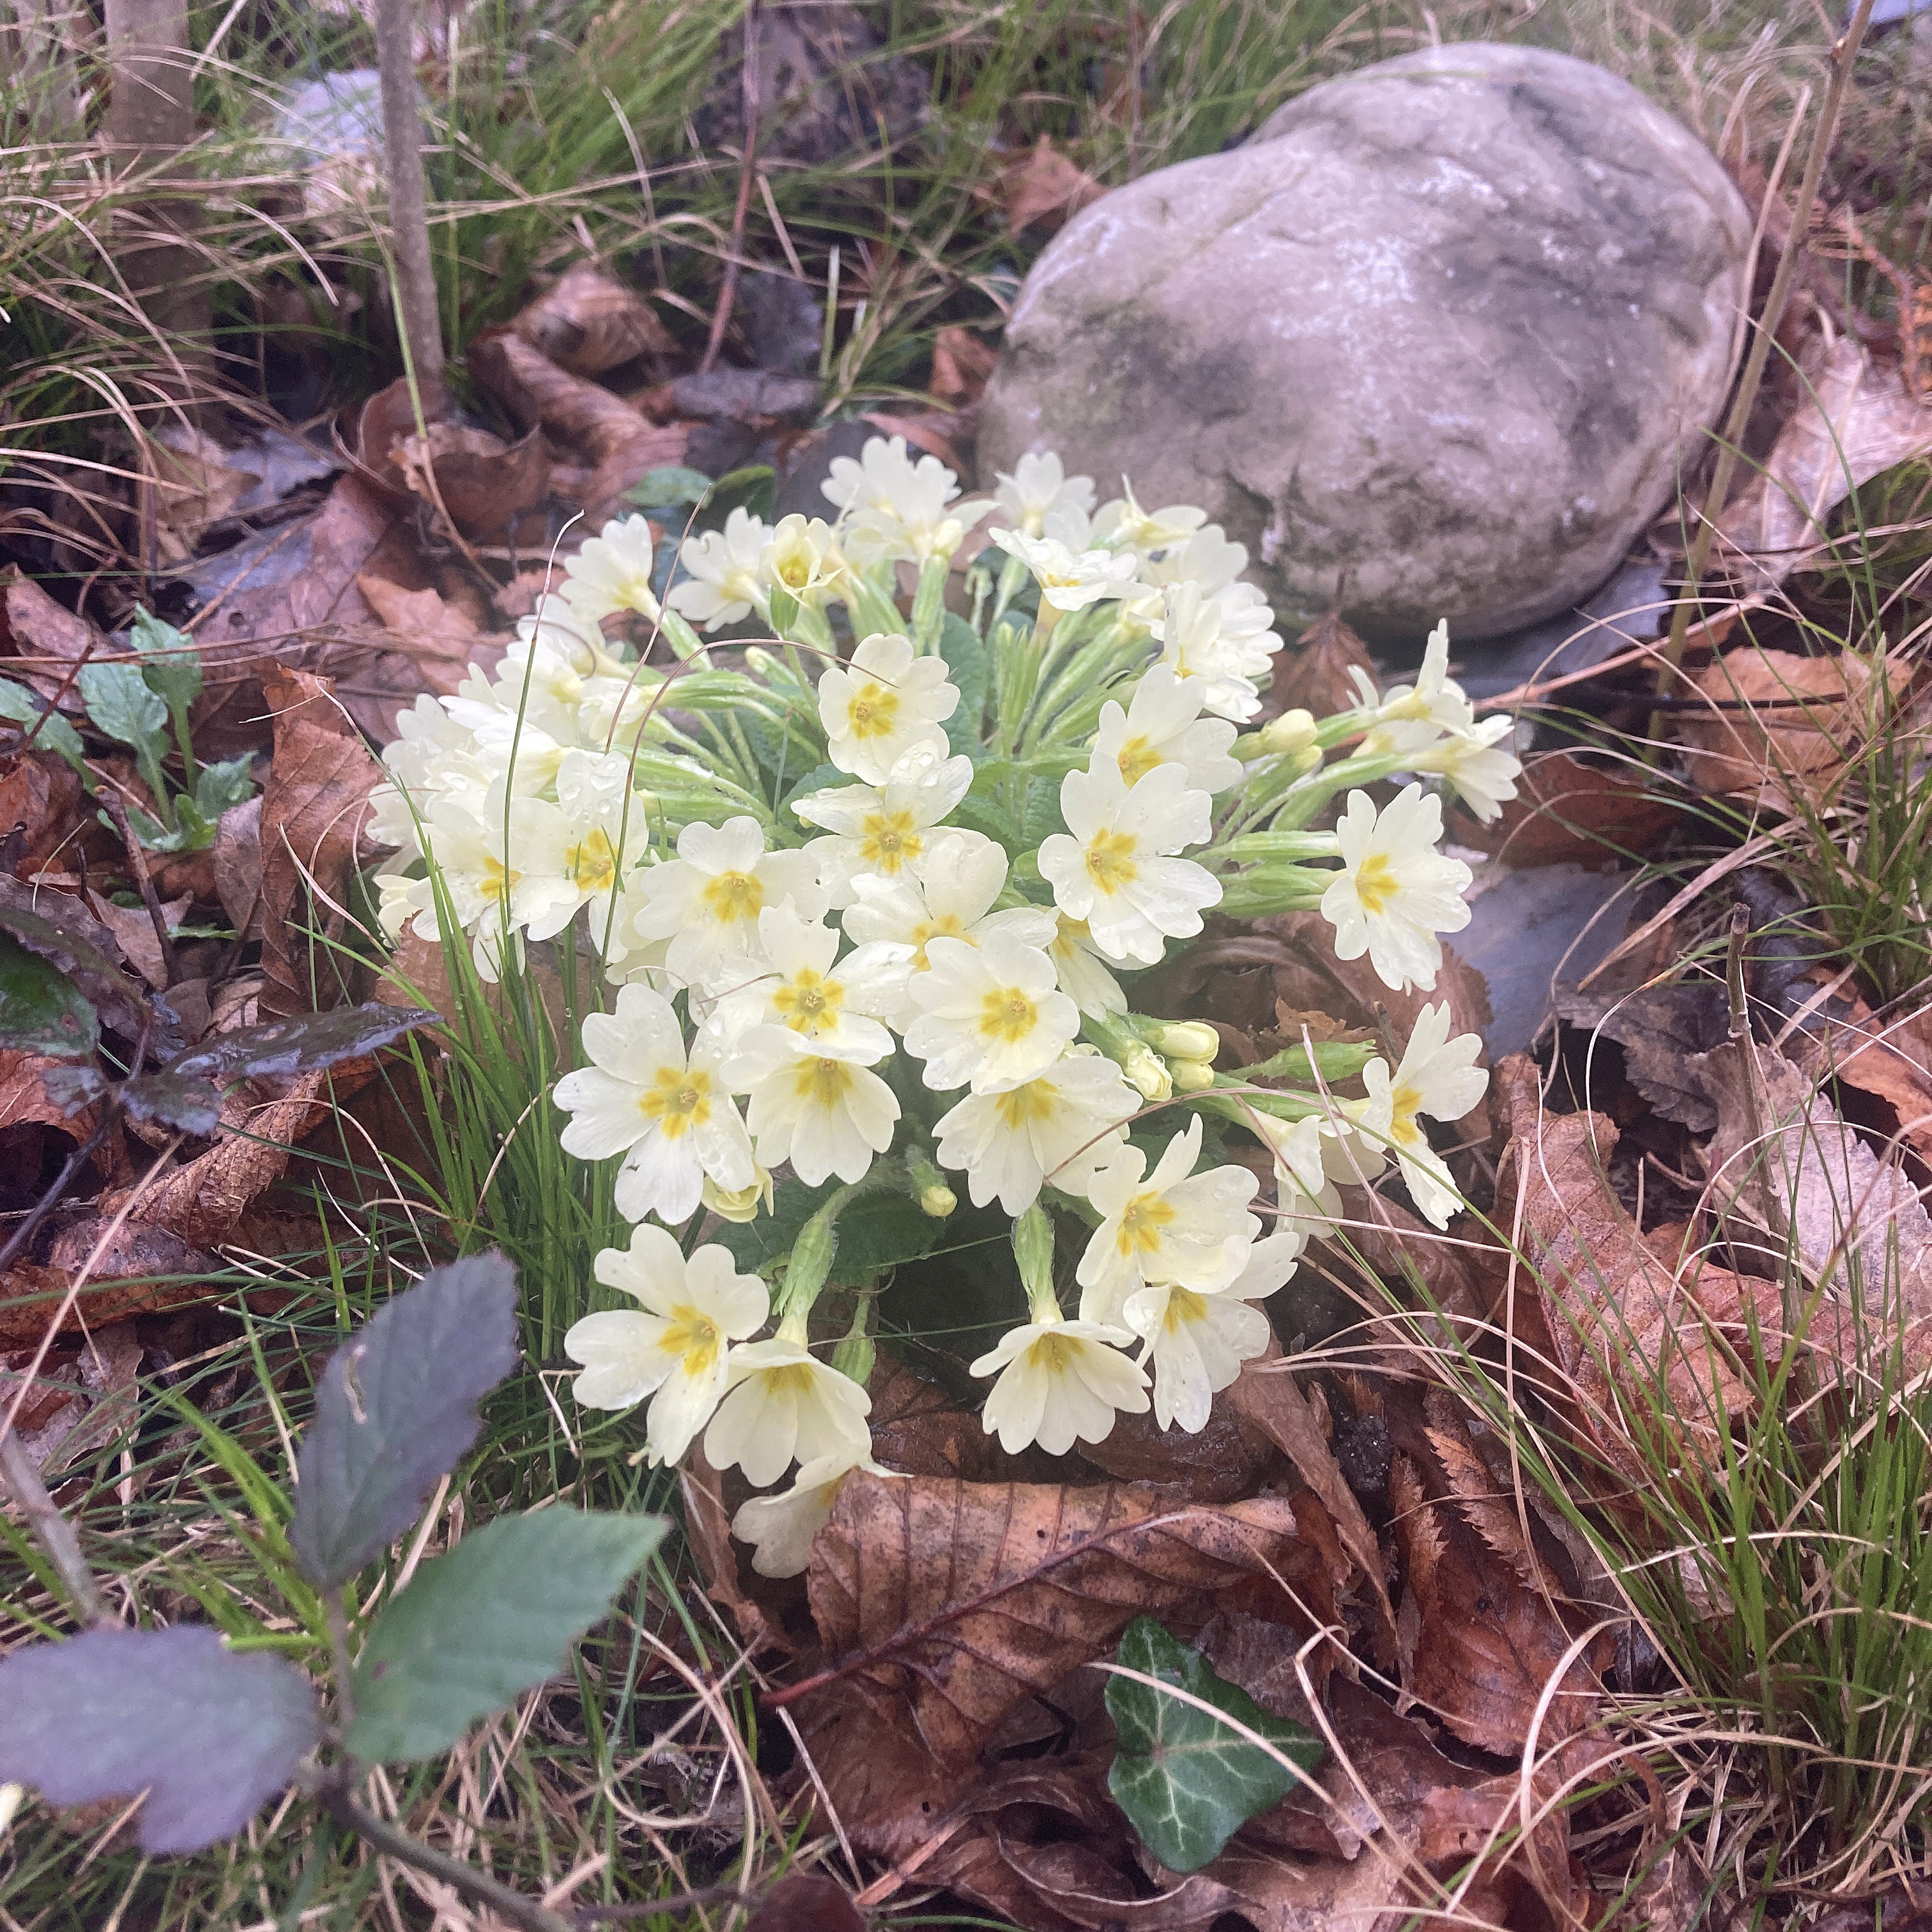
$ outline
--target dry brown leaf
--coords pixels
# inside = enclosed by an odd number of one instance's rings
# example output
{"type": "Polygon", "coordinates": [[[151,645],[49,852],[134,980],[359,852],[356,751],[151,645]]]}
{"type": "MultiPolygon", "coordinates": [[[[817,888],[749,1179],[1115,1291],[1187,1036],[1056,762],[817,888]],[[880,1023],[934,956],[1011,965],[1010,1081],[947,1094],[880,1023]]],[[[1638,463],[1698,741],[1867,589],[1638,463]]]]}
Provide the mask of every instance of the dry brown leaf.
{"type": "Polygon", "coordinates": [[[998,349],[976,331],[957,324],[940,328],[934,338],[929,392],[956,412],[976,405],[981,399],[998,362],[998,349]]]}
{"type": "Polygon", "coordinates": [[[694,1449],[679,1480],[685,1507],[684,1524],[686,1539],[704,1579],[707,1597],[730,1613],[748,1655],[775,1649],[790,1654],[797,1648],[776,1617],[746,1588],[740,1564],[739,1547],[730,1534],[731,1511],[724,1499],[723,1474],[709,1462],[700,1447],[694,1449]]]}
{"type": "Polygon", "coordinates": [[[1571,751],[1554,751],[1529,757],[1517,782],[1517,796],[1504,803],[1497,819],[1480,822],[1459,801],[1449,803],[1444,817],[1453,840],[1524,867],[1570,862],[1599,866],[1619,854],[1645,854],[1682,818],[1682,807],[1654,794],[1662,780],[1630,774],[1626,769],[1595,763],[1571,751]]]}
{"type": "MultiPolygon", "coordinates": [[[[116,905],[91,889],[86,896],[94,914],[112,934],[126,959],[136,968],[149,986],[157,991],[165,990],[169,979],[160,940],[146,905],[128,908],[116,905]]],[[[171,931],[182,922],[194,902],[183,896],[162,904],[161,910],[171,931]]]]}
{"type": "Polygon", "coordinates": [[[51,701],[64,682],[69,686],[62,704],[62,711],[78,717],[84,708],[69,676],[76,664],[91,656],[109,657],[115,654],[104,633],[90,622],[63,607],[13,565],[0,570],[0,644],[6,646],[5,671],[34,688],[44,700],[51,701]]]}
{"type": "MultiPolygon", "coordinates": [[[[1268,1432],[1239,1410],[1231,1388],[1214,1396],[1208,1421],[1198,1432],[1160,1428],[1150,1412],[1118,1416],[1107,1436],[1100,1443],[1082,1443],[1078,1449],[1081,1459],[1118,1482],[1137,1484],[1176,1502],[1227,1503],[1259,1491],[1271,1469],[1279,1472],[1274,1445],[1268,1432]]],[[[1269,1336],[1270,1354],[1279,1354],[1272,1334],[1269,1336]]]]}
{"type": "Polygon", "coordinates": [[[262,936],[262,866],[260,848],[261,798],[259,794],[224,813],[218,824],[212,853],[212,866],[217,896],[235,931],[245,938],[258,939],[262,936]]]}
{"type": "Polygon", "coordinates": [[[0,758],[0,839],[18,829],[22,836],[13,868],[18,877],[28,880],[58,859],[76,863],[81,860],[88,818],[79,778],[64,759],[30,748],[0,758]]]}
{"type": "Polygon", "coordinates": [[[1858,1293],[1870,1318],[1916,1324],[1932,1316],[1932,1216],[1896,1163],[1881,1162],[1807,1076],[1780,1054],[1753,1044],[1722,1048],[1706,1056],[1701,1072],[1717,1108],[1718,1124],[1705,1154],[1714,1190],[1733,1211],[1769,1233],[1778,1261],[1792,1252],[1807,1279],[1842,1301],[1858,1293]]]}
{"type": "Polygon", "coordinates": [[[1108,190],[1056,148],[1050,136],[1042,134],[1029,153],[1001,171],[999,193],[1010,226],[1016,233],[1039,221],[1049,220],[1057,226],[1106,194],[1108,190]]]}
{"type": "Polygon", "coordinates": [[[110,1234],[112,1210],[67,1224],[54,1236],[45,1262],[16,1262],[0,1282],[0,1343],[37,1344],[62,1303],[68,1287],[105,1237],[106,1242],[58,1332],[77,1334],[98,1324],[184,1306],[206,1298],[206,1278],[219,1271],[220,1264],[169,1230],[130,1220],[110,1234]]]}
{"type": "Polygon", "coordinates": [[[420,660],[443,659],[453,668],[466,666],[484,639],[470,613],[461,604],[451,603],[434,587],[411,591],[382,579],[364,574],[356,579],[358,589],[386,628],[420,660]]]}
{"type": "Polygon", "coordinates": [[[644,354],[668,357],[675,353],[676,344],[647,299],[592,262],[573,263],[550,288],[520,310],[509,326],[516,334],[566,371],[583,377],[597,375],[644,354]]]}
{"type": "Polygon", "coordinates": [[[1361,701],[1351,673],[1359,670],[1374,684],[1378,682],[1376,668],[1364,642],[1334,609],[1308,626],[1296,640],[1293,649],[1278,658],[1267,704],[1276,712],[1300,706],[1319,718],[1353,708],[1361,701]]]}
{"type": "Polygon", "coordinates": [[[1563,1022],[1603,1035],[1622,1048],[1626,1077],[1658,1114],[1698,1133],[1708,1133],[1716,1126],[1717,1112],[1702,1076],[1703,1058],[1729,1037],[1728,1006],[1724,989],[1716,980],[1694,979],[1642,984],[1628,993],[1566,988],[1558,992],[1555,1010],[1563,1022]]]}
{"type": "Polygon", "coordinates": [[[540,430],[532,428],[512,445],[488,430],[445,422],[428,424],[428,434],[406,436],[396,446],[396,460],[408,488],[428,504],[446,512],[459,533],[474,542],[495,544],[515,541],[520,526],[539,512],[548,492],[551,464],[540,430]]]}
{"type": "Polygon", "coordinates": [[[1827,803],[1870,724],[1868,667],[1850,655],[1812,657],[1752,646],[1727,652],[1690,680],[1712,709],[1692,715],[1682,727],[1691,782],[1706,793],[1754,798],[1768,807],[1788,812],[1794,792],[1820,807],[1827,803]]]}
{"type": "Polygon", "coordinates": [[[158,548],[161,560],[171,566],[184,562],[195,556],[202,536],[210,527],[232,516],[241,503],[260,487],[260,478],[224,460],[229,453],[220,442],[198,426],[174,424],[166,439],[150,439],[146,445],[148,466],[154,487],[158,548]]]}
{"type": "Polygon", "coordinates": [[[1290,1507],[1268,1497],[1222,1507],[1177,1504],[1136,1489],[959,1483],[854,1472],[814,1547],[808,1591],[829,1666],[782,1694],[783,1702],[858,1684],[904,1697],[922,1740],[945,1762],[968,1761],[1010,1707],[1111,1648],[1135,1614],[1163,1615],[1289,1563],[1298,1531],[1290,1507]]]}
{"type": "Polygon", "coordinates": [[[290,929],[313,894],[313,916],[338,937],[349,878],[355,868],[369,794],[381,775],[361,736],[335,704],[328,681],[271,664],[262,668],[263,692],[274,716],[274,757],[262,798],[260,842],[264,979],[260,1008],[265,1018],[286,1017],[340,1003],[346,992],[328,952],[290,929]]]}
{"type": "Polygon", "coordinates": [[[610,391],[580,376],[573,375],[508,328],[485,332],[472,344],[466,358],[471,374],[501,400],[524,429],[541,425],[553,433],[564,448],[586,455],[592,464],[602,463],[645,434],[650,428],[637,410],[610,391]]]}
{"type": "Polygon", "coordinates": [[[1932,404],[1911,395],[1899,371],[1876,364],[1856,338],[1844,335],[1832,344],[1808,396],[1781,430],[1760,470],[1719,518],[1720,554],[1736,578],[1756,595],[1774,590],[1792,571],[1814,560],[1826,544],[1825,524],[1832,511],[1866,482],[1895,465],[1932,452],[1932,404]]]}

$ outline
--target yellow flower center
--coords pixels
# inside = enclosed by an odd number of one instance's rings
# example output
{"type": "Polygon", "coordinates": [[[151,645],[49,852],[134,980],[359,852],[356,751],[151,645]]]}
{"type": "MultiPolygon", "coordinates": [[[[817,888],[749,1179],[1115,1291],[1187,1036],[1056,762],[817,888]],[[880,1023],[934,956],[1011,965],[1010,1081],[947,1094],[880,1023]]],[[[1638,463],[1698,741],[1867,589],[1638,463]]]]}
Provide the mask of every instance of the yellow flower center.
{"type": "Polygon", "coordinates": [[[1374,852],[1365,857],[1357,870],[1354,884],[1357,896],[1364,912],[1371,916],[1380,916],[1395,896],[1400,884],[1394,866],[1385,855],[1374,852]]]}
{"type": "Polygon", "coordinates": [[[808,968],[804,968],[778,987],[772,997],[782,1024],[810,1037],[836,1028],[844,991],[837,981],[825,978],[808,968]]]}
{"type": "Polygon", "coordinates": [[[1076,1358],[1077,1346],[1072,1340],[1050,1331],[1030,1344],[1028,1352],[1034,1365],[1055,1376],[1064,1373],[1076,1358]]]}
{"type": "Polygon", "coordinates": [[[1138,842],[1132,835],[1115,832],[1103,832],[1096,834],[1085,849],[1085,867],[1096,889],[1110,897],[1122,890],[1138,876],[1139,869],[1131,856],[1138,850],[1138,842]]]}
{"type": "Polygon", "coordinates": [[[676,1140],[692,1128],[704,1125],[711,1115],[712,1082],[710,1074],[695,1068],[688,1071],[674,1066],[659,1067],[638,1103],[643,1113],[656,1124],[666,1140],[676,1140]]]}
{"type": "Polygon", "coordinates": [[[1090,937],[1087,922],[1069,918],[1063,914],[1060,918],[1055,935],[1048,950],[1052,957],[1064,962],[1070,959],[1078,949],[1077,942],[1086,940],[1090,937]]]}
{"type": "Polygon", "coordinates": [[[481,886],[484,896],[507,906],[512,893],[523,875],[519,870],[508,868],[494,857],[484,859],[480,874],[481,886]]]}
{"type": "Polygon", "coordinates": [[[1013,1043],[1027,1037],[1037,1024],[1038,1010],[1036,1004],[1019,988],[1007,986],[984,994],[980,1029],[986,1036],[1013,1043]]]}
{"type": "Polygon", "coordinates": [[[1160,754],[1144,734],[1138,734],[1124,742],[1115,756],[1123,781],[1130,788],[1162,761],[1160,754]]]}
{"type": "Polygon", "coordinates": [[[880,812],[868,815],[862,822],[860,854],[869,868],[884,876],[896,876],[908,862],[916,859],[923,850],[923,843],[911,812],[880,812]]]}
{"type": "Polygon", "coordinates": [[[1132,1197],[1121,1216],[1117,1239],[1117,1251],[1124,1257],[1156,1252],[1162,1244],[1161,1230],[1175,1219],[1175,1209],[1160,1195],[1149,1190],[1132,1197]]]}
{"type": "Polygon", "coordinates": [[[566,853],[566,871],[581,890],[592,892],[607,890],[615,879],[616,868],[616,855],[606,834],[600,828],[590,832],[584,839],[566,853]]]}
{"type": "Polygon", "coordinates": [[[830,1112],[838,1105],[854,1082],[855,1070],[850,1064],[832,1058],[807,1060],[801,1064],[795,1076],[796,1094],[817,1111],[830,1112]]]}
{"type": "Polygon", "coordinates": [[[1184,1324],[1202,1319],[1206,1306],[1204,1298],[1195,1292],[1180,1288],[1170,1288],[1168,1300],[1163,1318],[1163,1327],[1168,1334],[1178,1333],[1184,1324]]]}
{"type": "Polygon", "coordinates": [[[926,943],[937,937],[964,938],[963,923],[956,914],[945,914],[914,926],[911,934],[916,946],[911,964],[914,971],[928,970],[928,962],[926,955],[926,943]]]}
{"type": "Polygon", "coordinates": [[[861,740],[890,736],[895,729],[901,700],[897,694],[869,680],[850,701],[848,712],[851,736],[861,740]]]}
{"type": "Polygon", "coordinates": [[[1416,1118],[1423,1098],[1418,1089],[1404,1084],[1394,1088],[1390,1096],[1392,1113],[1390,1137],[1399,1144],[1407,1147],[1426,1143],[1426,1136],[1416,1118]]]}
{"type": "Polygon", "coordinates": [[[753,873],[729,870],[716,875],[705,886],[701,897],[714,920],[723,925],[755,920],[764,903],[763,887],[753,873]]]}
{"type": "Polygon", "coordinates": [[[1055,1110],[1058,1093],[1050,1082],[1036,1079],[995,1096],[996,1112],[1004,1126],[1016,1132],[1030,1122],[1049,1117],[1055,1110]]]}
{"type": "Polygon", "coordinates": [[[761,1384],[767,1399],[781,1396],[788,1393],[796,1398],[808,1398],[812,1392],[813,1380],[810,1365],[802,1363],[791,1363],[759,1371],[761,1384]]]}
{"type": "Polygon", "coordinates": [[[687,1376],[696,1379],[706,1376],[715,1365],[724,1342],[715,1321],[693,1304],[678,1304],[671,1308],[667,1328],[658,1345],[664,1352],[678,1358],[680,1370],[687,1376]]]}

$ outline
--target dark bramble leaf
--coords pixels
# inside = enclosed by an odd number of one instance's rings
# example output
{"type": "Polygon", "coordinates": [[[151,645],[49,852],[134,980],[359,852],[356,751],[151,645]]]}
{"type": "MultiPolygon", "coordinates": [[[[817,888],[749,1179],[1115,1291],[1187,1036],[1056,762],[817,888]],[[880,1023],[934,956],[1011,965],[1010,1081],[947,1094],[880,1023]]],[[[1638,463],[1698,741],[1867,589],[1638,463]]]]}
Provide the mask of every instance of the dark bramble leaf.
{"type": "Polygon", "coordinates": [[[127,1081],[120,1089],[120,1100],[128,1112],[136,1118],[201,1138],[212,1137],[220,1124],[220,1096],[215,1090],[201,1080],[183,1078],[171,1070],[127,1081]]]}
{"type": "Polygon", "coordinates": [[[582,1512],[559,1505],[524,1516],[500,1519],[464,1538],[449,1554],[423,1564],[413,1580],[379,1617],[354,1670],[355,1720],[346,1742],[350,1753],[365,1764],[418,1760],[452,1749],[472,1724],[560,1672],[569,1645],[604,1612],[622,1584],[656,1546],[668,1526],[664,1518],[582,1512]]]}
{"type": "Polygon", "coordinates": [[[175,1059],[167,1070],[174,1076],[223,1082],[243,1077],[283,1076],[320,1070],[374,1052],[417,1027],[436,1022],[438,1016],[426,1010],[371,1004],[262,1023],[223,1034],[206,1046],[175,1059]]]}
{"type": "Polygon", "coordinates": [[[1221,1679],[1198,1652],[1183,1645],[1154,1618],[1142,1615],[1126,1627],[1116,1658],[1120,1665],[1190,1693],[1276,1747],[1271,1754],[1214,1714],[1134,1678],[1110,1675],[1105,1700],[1118,1733],[1117,1753],[1108,1778],[1110,1792],[1155,1856],[1172,1871],[1191,1873],[1215,1858],[1240,1826],[1286,1797],[1296,1780],[1281,1757],[1310,1771],[1326,1756],[1324,1742],[1301,1726],[1265,1712],[1243,1690],[1221,1679]]]}
{"type": "Polygon", "coordinates": [[[468,1452],[478,1431],[478,1402],[517,1366],[514,1271],[500,1253],[470,1256],[434,1270],[392,1301],[333,1355],[317,1388],[315,1412],[298,1460],[298,1492],[290,1540],[306,1575],[320,1586],[334,1588],[347,1580],[411,1525],[434,1484],[468,1452]]]}
{"type": "Polygon", "coordinates": [[[79,988],[108,1026],[130,1040],[139,1038],[149,1010],[146,1000],[67,912],[63,895],[40,893],[11,878],[0,877],[0,928],[29,952],[47,959],[79,988]]]}
{"type": "Polygon", "coordinates": [[[72,981],[43,956],[31,952],[6,934],[0,932],[0,1047],[54,1058],[82,1058],[92,1054],[99,1042],[99,1024],[94,1010],[72,981]]]}
{"type": "Polygon", "coordinates": [[[191,1852],[238,1832],[260,1806],[288,1784],[300,1760],[320,1741],[314,1696],[307,1680],[288,1664],[267,1656],[236,1656],[207,1628],[181,1627],[160,1630],[98,1629],[62,1643],[29,1646],[0,1662],[0,1780],[37,1786],[50,1803],[64,1806],[148,1793],[140,1816],[139,1844],[149,1854],[191,1852]]]}

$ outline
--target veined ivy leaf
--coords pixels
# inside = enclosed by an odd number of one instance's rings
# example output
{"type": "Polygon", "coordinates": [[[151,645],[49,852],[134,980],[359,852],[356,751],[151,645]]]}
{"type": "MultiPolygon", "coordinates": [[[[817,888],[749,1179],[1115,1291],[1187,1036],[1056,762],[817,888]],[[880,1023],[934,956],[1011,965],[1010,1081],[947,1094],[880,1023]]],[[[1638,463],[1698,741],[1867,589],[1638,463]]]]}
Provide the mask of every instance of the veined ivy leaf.
{"type": "Polygon", "coordinates": [[[477,1403],[516,1366],[514,1271],[500,1253],[469,1257],[434,1270],[388,1304],[332,1356],[317,1388],[315,1411],[297,1461],[298,1495],[290,1540],[306,1576],[320,1587],[335,1588],[350,1579],[414,1522],[433,1484],[469,1450],[479,1429],[477,1403]]]}
{"type": "Polygon", "coordinates": [[[95,1010],[74,983],[45,958],[29,952],[12,938],[0,932],[0,1046],[40,1055],[77,1059],[92,1054],[99,1043],[99,1022],[95,1010]]]}
{"type": "Polygon", "coordinates": [[[1263,1711],[1245,1691],[1220,1678],[1199,1652],[1182,1644],[1154,1618],[1142,1615],[1127,1625],[1115,1660],[1122,1666],[1178,1688],[1215,1708],[1209,1712],[1133,1678],[1110,1675],[1105,1701],[1117,1732],[1117,1752],[1108,1780],[1112,1794],[1153,1853],[1168,1869],[1185,1874],[1216,1858],[1240,1826],[1287,1796],[1296,1780],[1280,1760],[1214,1714],[1219,1712],[1272,1744],[1277,1752],[1308,1771],[1322,1762],[1325,1744],[1303,1726],[1263,1711]]]}
{"type": "Polygon", "coordinates": [[[472,1724],[560,1672],[570,1643],[604,1614],[623,1583],[657,1545],[668,1526],[663,1518],[582,1512],[558,1504],[527,1516],[501,1519],[466,1537],[447,1555],[422,1564],[412,1582],[379,1616],[352,1673],[356,1717],[346,1742],[351,1754],[365,1764],[415,1761],[452,1749],[472,1724]]]}
{"type": "Polygon", "coordinates": [[[51,1804],[67,1805],[148,1794],[140,1814],[139,1844],[148,1853],[188,1852],[238,1832],[262,1804],[287,1786],[301,1758],[320,1741],[314,1695],[307,1679],[287,1664],[266,1655],[236,1656],[206,1627],[182,1626],[165,1630],[98,1629],[62,1642],[28,1646],[0,1662],[0,1780],[36,1786],[51,1804]]]}

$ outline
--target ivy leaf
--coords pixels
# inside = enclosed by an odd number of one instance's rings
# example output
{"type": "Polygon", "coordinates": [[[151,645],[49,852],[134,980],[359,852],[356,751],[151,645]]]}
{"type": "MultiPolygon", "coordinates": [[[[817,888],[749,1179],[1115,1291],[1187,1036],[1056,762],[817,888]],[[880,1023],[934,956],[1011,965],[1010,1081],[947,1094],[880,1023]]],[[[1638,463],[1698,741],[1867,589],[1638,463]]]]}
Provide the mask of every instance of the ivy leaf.
{"type": "Polygon", "coordinates": [[[28,1646],[0,1662],[0,1779],[37,1786],[50,1803],[64,1806],[148,1794],[140,1814],[139,1844],[151,1855],[191,1852],[241,1831],[252,1814],[290,1783],[299,1760],[320,1742],[314,1700],[308,1681],[289,1664],[266,1655],[236,1656],[206,1627],[181,1626],[164,1630],[98,1629],[60,1643],[28,1646]]]}
{"type": "Polygon", "coordinates": [[[79,1059],[92,1054],[99,1043],[99,1022],[94,1009],[74,983],[46,959],[27,950],[8,935],[0,932],[0,1047],[43,1056],[79,1059]]]}
{"type": "Polygon", "coordinates": [[[571,1643],[604,1613],[617,1592],[660,1541],[668,1525],[662,1517],[585,1513],[558,1504],[527,1516],[500,1519],[465,1538],[449,1554],[428,1562],[379,1617],[352,1673],[356,1715],[346,1743],[351,1754],[366,1764],[410,1762],[437,1755],[457,1745],[469,1727],[560,1672],[571,1643]]]}
{"type": "Polygon", "coordinates": [[[318,1586],[332,1588],[346,1582],[415,1520],[432,1486],[468,1452],[479,1430],[477,1403],[517,1365],[514,1271],[500,1253],[469,1257],[436,1270],[393,1300],[332,1356],[317,1388],[314,1415],[298,1458],[298,1495],[290,1540],[305,1575],[318,1586]]]}
{"type": "Polygon", "coordinates": [[[138,605],[131,628],[132,643],[142,655],[140,673],[148,688],[161,699],[171,712],[184,713],[202,691],[203,676],[197,647],[190,638],[138,605]]]}
{"type": "MultiPolygon", "coordinates": [[[[1133,1678],[1110,1676],[1105,1700],[1118,1734],[1117,1754],[1108,1778],[1111,1792],[1155,1857],[1171,1870],[1189,1874],[1212,1861],[1242,1825],[1287,1796],[1296,1780],[1280,1760],[1208,1712],[1133,1678]]],[[[1274,1744],[1279,1753],[1309,1771],[1325,1756],[1325,1744],[1303,1726],[1263,1711],[1245,1691],[1220,1678],[1199,1652],[1182,1644],[1153,1617],[1142,1615],[1127,1625],[1116,1655],[1119,1665],[1186,1690],[1274,1744]]]]}
{"type": "Polygon", "coordinates": [[[65,717],[46,705],[25,686],[9,680],[0,679],[0,716],[32,730],[38,722],[40,728],[34,743],[66,760],[81,777],[85,785],[92,791],[94,783],[93,775],[85,767],[85,746],[77,731],[65,717]]]}
{"type": "Polygon", "coordinates": [[[944,726],[952,752],[984,756],[982,731],[989,675],[989,662],[986,648],[970,624],[956,613],[947,612],[939,640],[940,652],[947,667],[949,679],[961,692],[959,703],[944,726]]]}

